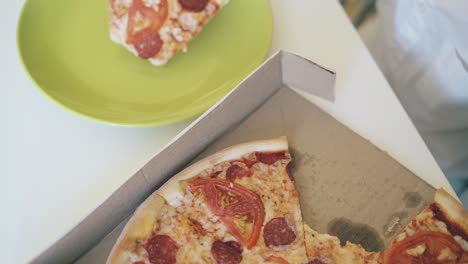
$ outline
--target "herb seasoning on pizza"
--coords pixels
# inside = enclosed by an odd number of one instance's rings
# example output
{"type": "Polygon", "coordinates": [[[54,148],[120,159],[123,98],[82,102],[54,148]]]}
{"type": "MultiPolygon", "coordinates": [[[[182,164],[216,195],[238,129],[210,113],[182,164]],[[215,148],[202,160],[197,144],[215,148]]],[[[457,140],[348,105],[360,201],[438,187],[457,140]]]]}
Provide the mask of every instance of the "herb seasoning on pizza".
{"type": "Polygon", "coordinates": [[[141,58],[149,61],[156,66],[163,65],[169,61],[178,51],[186,49],[189,42],[201,31],[205,24],[215,16],[221,7],[225,5],[228,0],[109,0],[110,28],[110,36],[113,41],[124,46],[130,51],[141,58]]]}
{"type": "Polygon", "coordinates": [[[175,176],[147,199],[137,210],[126,226],[108,259],[108,263],[298,263],[307,263],[308,259],[305,246],[303,224],[295,182],[288,170],[288,165],[291,160],[286,139],[284,138],[246,143],[223,150],[192,165],[175,176]]]}

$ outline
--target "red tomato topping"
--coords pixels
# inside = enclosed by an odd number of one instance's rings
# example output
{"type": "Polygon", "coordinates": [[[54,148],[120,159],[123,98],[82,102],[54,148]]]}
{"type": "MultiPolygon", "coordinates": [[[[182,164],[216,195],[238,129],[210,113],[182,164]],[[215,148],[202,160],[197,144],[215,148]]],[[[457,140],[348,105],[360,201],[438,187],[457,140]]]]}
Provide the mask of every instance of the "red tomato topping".
{"type": "Polygon", "coordinates": [[[152,7],[147,7],[142,0],[133,0],[132,4],[129,9],[128,15],[127,36],[127,44],[135,46],[139,56],[146,59],[154,56],[159,52],[163,44],[158,32],[161,27],[164,23],[168,15],[168,9],[167,0],[160,0],[157,11],[152,7]],[[142,28],[138,29],[137,26],[142,28]]]}
{"type": "Polygon", "coordinates": [[[209,178],[210,179],[195,179],[189,183],[190,192],[202,195],[207,205],[214,214],[220,217],[220,219],[227,227],[229,231],[237,240],[250,249],[257,243],[264,220],[265,212],[263,204],[259,196],[254,192],[240,185],[226,180],[209,178]]]}
{"type": "Polygon", "coordinates": [[[463,250],[453,238],[452,236],[439,232],[419,232],[412,236],[410,236],[393,245],[384,252],[383,264],[388,264],[405,263],[412,264],[422,264],[455,263],[453,264],[461,263],[468,254],[467,252],[463,252],[463,250]],[[443,260],[438,257],[446,250],[449,250],[453,256],[443,260]],[[409,254],[408,250],[416,250],[418,246],[421,246],[418,253],[409,254]]]}

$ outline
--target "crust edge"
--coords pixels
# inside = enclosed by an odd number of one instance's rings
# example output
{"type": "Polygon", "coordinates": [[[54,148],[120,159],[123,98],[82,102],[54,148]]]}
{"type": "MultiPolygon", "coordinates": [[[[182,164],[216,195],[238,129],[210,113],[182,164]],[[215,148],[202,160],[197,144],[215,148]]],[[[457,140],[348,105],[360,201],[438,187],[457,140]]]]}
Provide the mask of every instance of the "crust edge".
{"type": "Polygon", "coordinates": [[[226,161],[238,159],[246,154],[257,151],[271,152],[276,151],[288,151],[288,142],[286,136],[272,139],[252,141],[232,146],[224,149],[193,164],[174,176],[156,191],[162,197],[171,205],[177,205],[178,201],[183,197],[183,191],[180,187],[179,182],[193,177],[216,164],[226,161]]]}
{"type": "Polygon", "coordinates": [[[160,210],[165,204],[165,200],[154,191],[137,209],[131,217],[129,221],[125,226],[119,237],[114,245],[106,262],[108,264],[127,263],[128,257],[126,254],[127,251],[134,251],[130,249],[136,246],[136,240],[143,237],[150,235],[154,227],[155,221],[160,210]]]}
{"type": "Polygon", "coordinates": [[[468,210],[464,209],[463,205],[443,189],[438,189],[435,194],[434,198],[434,202],[432,208],[431,208],[437,218],[442,221],[446,223],[450,232],[454,235],[459,235],[466,241],[468,241],[468,210]]]}

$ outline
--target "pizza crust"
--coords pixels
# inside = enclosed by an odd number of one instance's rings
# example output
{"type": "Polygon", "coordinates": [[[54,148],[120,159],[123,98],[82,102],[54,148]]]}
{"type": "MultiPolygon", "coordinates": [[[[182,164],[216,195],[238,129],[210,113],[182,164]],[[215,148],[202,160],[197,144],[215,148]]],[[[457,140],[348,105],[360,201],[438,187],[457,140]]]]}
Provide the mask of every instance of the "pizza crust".
{"type": "Polygon", "coordinates": [[[458,226],[463,232],[466,237],[468,234],[468,210],[465,210],[462,204],[459,202],[444,190],[439,188],[436,192],[434,199],[434,202],[444,215],[444,216],[449,222],[458,226]]]}
{"type": "Polygon", "coordinates": [[[137,241],[150,235],[155,226],[155,221],[160,210],[165,204],[165,200],[155,192],[145,200],[137,209],[132,216],[120,235],[109,256],[106,263],[109,264],[124,263],[128,263],[129,257],[128,252],[134,252],[135,249],[138,248],[137,241]]]}
{"type": "Polygon", "coordinates": [[[161,196],[172,206],[176,206],[180,200],[184,195],[184,191],[180,185],[179,182],[196,176],[207,169],[211,168],[215,165],[225,161],[236,160],[247,154],[254,152],[265,152],[288,151],[288,143],[287,138],[283,136],[275,139],[254,141],[236,145],[229,147],[201,160],[193,164],[174,176],[156,191],[161,196]]]}

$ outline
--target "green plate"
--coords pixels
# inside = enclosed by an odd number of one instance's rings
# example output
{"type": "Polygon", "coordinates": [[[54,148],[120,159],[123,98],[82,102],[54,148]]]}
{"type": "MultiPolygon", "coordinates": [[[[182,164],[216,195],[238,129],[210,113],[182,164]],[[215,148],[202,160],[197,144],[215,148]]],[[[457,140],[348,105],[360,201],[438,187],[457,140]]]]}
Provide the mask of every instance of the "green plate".
{"type": "Polygon", "coordinates": [[[201,113],[210,107],[228,92],[261,63],[268,52],[272,33],[272,19],[269,0],[232,0],[204,29],[189,45],[187,53],[180,53],[164,67],[156,67],[147,62],[136,57],[121,46],[110,41],[108,27],[107,0],[30,0],[25,3],[19,22],[17,35],[18,49],[24,65],[32,79],[45,94],[59,104],[77,113],[92,119],[114,124],[137,126],[159,125],[175,122],[201,113]]]}

